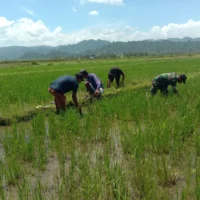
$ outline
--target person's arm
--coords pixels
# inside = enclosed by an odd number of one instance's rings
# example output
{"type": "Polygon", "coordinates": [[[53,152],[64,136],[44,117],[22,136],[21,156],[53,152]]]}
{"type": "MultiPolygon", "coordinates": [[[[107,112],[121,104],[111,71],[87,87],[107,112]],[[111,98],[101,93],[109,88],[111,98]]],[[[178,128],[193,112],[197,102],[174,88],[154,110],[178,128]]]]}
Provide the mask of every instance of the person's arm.
{"type": "Polygon", "coordinates": [[[172,85],[172,90],[174,94],[178,94],[178,92],[176,88],[176,85],[172,85]]]}
{"type": "Polygon", "coordinates": [[[95,98],[97,95],[98,97],[100,86],[101,88],[101,82],[98,77],[94,74],[93,73],[93,77],[95,84],[96,82],[97,87],[94,93],[95,98]]]}
{"type": "Polygon", "coordinates": [[[124,83],[125,75],[122,71],[122,81],[120,82],[124,83]]]}
{"type": "Polygon", "coordinates": [[[107,88],[110,88],[111,81],[109,80],[111,79],[108,79],[107,86],[107,88]]]}
{"type": "Polygon", "coordinates": [[[78,101],[77,97],[77,93],[75,92],[72,93],[72,98],[75,105],[78,109],[80,114],[82,114],[82,112],[81,105],[80,107],[78,101]]]}

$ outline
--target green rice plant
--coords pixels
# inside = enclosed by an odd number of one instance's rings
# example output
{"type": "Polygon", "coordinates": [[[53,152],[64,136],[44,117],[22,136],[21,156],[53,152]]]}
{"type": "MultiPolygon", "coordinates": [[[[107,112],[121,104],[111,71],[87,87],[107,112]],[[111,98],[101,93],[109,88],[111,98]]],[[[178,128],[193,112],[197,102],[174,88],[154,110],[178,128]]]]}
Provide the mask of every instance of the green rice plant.
{"type": "MultiPolygon", "coordinates": [[[[66,177],[66,165],[65,167],[66,163],[67,153],[65,149],[67,147],[61,148],[58,146],[57,147],[57,155],[59,160],[60,176],[61,177],[63,178],[61,179],[65,179],[66,177]]],[[[60,146],[60,143],[59,144],[60,146]]]]}
{"type": "Polygon", "coordinates": [[[8,132],[4,135],[3,144],[4,150],[6,155],[9,156],[14,156],[14,155],[19,159],[23,160],[24,161],[34,161],[35,157],[34,155],[35,149],[34,144],[34,140],[32,136],[28,134],[25,130],[18,130],[15,128],[11,131],[13,132],[8,132]]]}
{"type": "Polygon", "coordinates": [[[74,195],[76,195],[76,192],[78,188],[77,187],[75,183],[76,183],[76,179],[75,174],[77,162],[76,158],[76,154],[74,150],[72,150],[70,156],[70,160],[71,160],[69,168],[69,171],[66,177],[65,178],[65,187],[66,193],[68,197],[68,198],[73,199],[74,195]]]}
{"type": "Polygon", "coordinates": [[[42,181],[38,180],[37,181],[36,187],[34,193],[34,198],[32,199],[41,200],[45,199],[42,194],[42,187],[43,187],[41,182],[42,181]]]}
{"type": "Polygon", "coordinates": [[[21,200],[23,200],[28,199],[26,200],[30,199],[31,194],[31,190],[30,186],[28,182],[25,178],[24,176],[23,179],[20,183],[17,184],[18,199],[21,200]]]}
{"type": "MultiPolygon", "coordinates": [[[[14,68],[1,68],[0,93],[2,103],[0,117],[6,118],[11,116],[15,121],[11,129],[4,131],[1,142],[5,152],[1,175],[6,183],[17,185],[18,197],[22,199],[33,194],[33,199],[44,199],[50,197],[57,199],[176,199],[199,199],[199,151],[200,147],[199,132],[199,126],[200,108],[199,104],[200,90],[199,86],[200,68],[200,58],[150,59],[133,59],[81,61],[81,65],[75,61],[54,62],[52,65],[48,65],[49,61],[33,66],[29,63],[21,64],[14,68]],[[74,75],[81,68],[85,68],[90,72],[96,73],[102,80],[105,87],[107,80],[107,74],[110,68],[116,65],[120,66],[126,74],[125,87],[117,89],[113,86],[105,91],[101,100],[92,102],[88,104],[83,104],[84,115],[80,117],[76,109],[68,108],[66,112],[56,116],[51,110],[37,111],[35,105],[49,105],[53,97],[47,91],[50,82],[60,76],[66,74],[74,75]],[[177,85],[179,96],[173,96],[169,90],[169,98],[164,98],[158,93],[154,98],[148,96],[152,78],[161,73],[171,71],[185,73],[188,77],[187,84],[177,85]],[[51,194],[47,195],[47,190],[43,184],[42,180],[38,180],[36,188],[29,181],[24,179],[28,172],[30,166],[36,167],[33,172],[38,169],[45,173],[46,165],[50,161],[49,156],[55,156],[59,161],[59,167],[60,173],[56,180],[58,191],[48,190],[51,194]],[[22,119],[27,120],[27,112],[33,119],[29,130],[16,124],[17,120],[22,119]],[[13,89],[13,85],[21,88],[20,92],[13,89]],[[31,113],[38,113],[34,118],[31,113]],[[116,152],[117,147],[120,154],[116,152]],[[115,139],[117,137],[117,145],[115,139]]],[[[84,84],[80,83],[78,94],[80,103],[85,92],[84,84]]],[[[8,191],[1,191],[2,198],[7,196],[8,191]]],[[[67,97],[67,102],[71,97],[71,92],[67,97]]]]}
{"type": "Polygon", "coordinates": [[[133,185],[136,190],[136,196],[137,196],[142,199],[158,199],[159,195],[161,195],[161,193],[158,188],[157,185],[157,177],[155,177],[155,167],[153,159],[150,155],[149,157],[148,157],[141,159],[133,159],[134,163],[132,166],[133,173],[130,174],[132,174],[129,179],[133,185]]]}
{"type": "Polygon", "coordinates": [[[50,114],[48,118],[48,125],[47,123],[48,127],[48,136],[49,136],[51,140],[55,140],[57,139],[59,135],[59,131],[58,131],[60,123],[58,123],[58,121],[55,117],[55,115],[51,114],[50,114]]]}
{"type": "Polygon", "coordinates": [[[33,119],[31,123],[32,125],[32,134],[36,137],[42,137],[46,136],[47,132],[46,134],[45,119],[44,115],[40,114],[38,115],[34,118],[33,119]]]}
{"type": "Polygon", "coordinates": [[[198,199],[200,199],[200,186],[198,184],[195,189],[196,199],[200,200],[198,199]]]}
{"type": "MultiPolygon", "coordinates": [[[[47,137],[47,131],[45,123],[45,119],[44,115],[40,114],[34,118],[32,122],[32,134],[34,135],[30,136],[34,139],[33,140],[31,140],[35,142],[30,144],[34,145],[35,153],[34,153],[36,157],[35,163],[40,169],[44,170],[48,159],[49,149],[49,143],[47,137]]],[[[32,147],[30,146],[29,146],[30,148],[32,147]]]]}
{"type": "Polygon", "coordinates": [[[109,134],[111,120],[105,116],[104,112],[105,110],[102,104],[104,102],[98,101],[100,102],[95,102],[93,105],[93,110],[91,111],[91,115],[95,115],[94,116],[89,117],[84,120],[88,121],[86,122],[86,126],[89,122],[91,124],[87,127],[84,127],[88,132],[88,140],[92,139],[93,141],[106,142],[108,138],[109,134]],[[103,109],[98,109],[101,107],[103,109]],[[95,118],[93,117],[96,116],[95,118]]]}
{"type": "Polygon", "coordinates": [[[122,142],[122,146],[124,150],[124,152],[129,154],[136,159],[141,157],[144,152],[145,148],[145,139],[146,141],[145,134],[140,130],[133,131],[132,129],[129,130],[127,129],[123,131],[122,142]],[[127,132],[124,132],[125,131],[127,132]]]}
{"type": "Polygon", "coordinates": [[[64,199],[64,193],[63,188],[64,190],[64,182],[63,180],[59,188],[59,198],[57,199],[61,200],[64,199]]]}
{"type": "Polygon", "coordinates": [[[5,183],[4,182],[4,166],[1,160],[0,162],[0,196],[2,200],[5,200],[5,195],[4,188],[3,188],[5,183]]]}
{"type": "Polygon", "coordinates": [[[79,114],[77,110],[73,108],[69,108],[65,114],[64,112],[64,121],[63,121],[64,123],[63,128],[64,128],[66,132],[64,132],[68,135],[70,134],[74,134],[78,133],[79,129],[79,114]]]}
{"type": "Polygon", "coordinates": [[[116,199],[127,199],[127,195],[128,196],[125,182],[124,175],[122,171],[120,166],[116,164],[115,164],[113,168],[106,169],[107,174],[109,182],[110,187],[111,186],[113,194],[113,197],[116,199]]]}
{"type": "Polygon", "coordinates": [[[45,170],[46,164],[48,160],[49,152],[48,148],[45,144],[45,142],[43,138],[41,138],[39,139],[33,144],[37,146],[36,153],[36,163],[35,163],[38,168],[39,166],[39,169],[44,170],[45,170]]]}
{"type": "Polygon", "coordinates": [[[158,157],[157,162],[157,172],[159,179],[159,184],[163,185],[164,186],[168,186],[166,185],[173,183],[171,184],[175,184],[174,181],[176,180],[173,180],[170,174],[170,169],[169,171],[168,163],[166,159],[167,158],[163,156],[159,159],[158,157]]]}
{"type": "Polygon", "coordinates": [[[4,170],[5,180],[8,185],[16,185],[17,181],[20,177],[22,174],[22,170],[19,162],[16,157],[11,157],[6,159],[6,167],[5,165],[4,170]]]}
{"type": "Polygon", "coordinates": [[[36,157],[35,156],[35,148],[34,137],[33,139],[30,135],[28,139],[27,140],[29,141],[25,141],[24,147],[22,152],[21,152],[23,160],[26,161],[31,162],[35,161],[36,157]]]}
{"type": "Polygon", "coordinates": [[[200,154],[200,137],[198,133],[198,131],[196,135],[195,133],[195,150],[196,156],[199,156],[200,154]]]}
{"type": "Polygon", "coordinates": [[[83,155],[78,155],[78,159],[77,157],[78,162],[76,166],[75,167],[76,171],[78,175],[78,179],[80,182],[80,188],[81,192],[80,193],[80,197],[83,196],[85,200],[86,199],[93,199],[93,183],[91,182],[91,178],[89,162],[89,158],[87,156],[83,155]]]}
{"type": "Polygon", "coordinates": [[[187,200],[188,194],[188,192],[186,188],[184,189],[183,190],[181,194],[181,200],[187,200]]]}
{"type": "Polygon", "coordinates": [[[81,142],[86,143],[87,143],[92,140],[93,137],[95,132],[98,127],[98,125],[94,122],[96,122],[96,118],[95,120],[94,115],[97,115],[92,111],[94,106],[93,104],[92,106],[90,106],[91,111],[90,114],[86,114],[82,120],[81,118],[80,125],[80,133],[79,135],[81,142]]]}

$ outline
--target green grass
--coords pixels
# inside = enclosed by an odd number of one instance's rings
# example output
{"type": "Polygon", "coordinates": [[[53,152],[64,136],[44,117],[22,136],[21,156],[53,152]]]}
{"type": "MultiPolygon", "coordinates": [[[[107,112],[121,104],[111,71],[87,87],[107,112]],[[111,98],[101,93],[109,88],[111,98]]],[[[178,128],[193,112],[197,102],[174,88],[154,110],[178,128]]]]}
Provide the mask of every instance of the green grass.
{"type": "MultiPolygon", "coordinates": [[[[102,80],[105,87],[107,82],[107,76],[109,69],[113,66],[118,66],[122,68],[126,74],[126,81],[125,83],[127,88],[135,85],[142,84],[150,85],[152,78],[158,74],[169,71],[184,72],[190,77],[196,76],[199,72],[199,59],[192,59],[151,60],[112,60],[104,61],[100,60],[94,61],[85,61],[80,64],[76,62],[66,62],[56,63],[50,66],[46,63],[42,63],[36,66],[28,65],[18,66],[5,68],[0,68],[0,95],[1,99],[0,110],[0,117],[9,117],[17,114],[22,114],[28,112],[31,108],[34,109],[36,105],[50,104],[52,97],[47,91],[49,84],[54,80],[60,76],[68,74],[69,75],[73,75],[83,68],[87,69],[90,72],[96,73],[102,80]]],[[[80,100],[82,97],[81,93],[85,91],[83,84],[80,84],[79,92],[80,100]]],[[[69,93],[67,96],[68,101],[72,99],[69,93]]],[[[107,92],[111,92],[114,88],[107,90],[107,92]]]]}
{"type": "MultiPolygon", "coordinates": [[[[0,68],[0,94],[2,101],[0,108],[2,117],[10,117],[23,114],[29,110],[33,110],[37,104],[48,104],[52,101],[52,97],[47,91],[50,82],[60,76],[66,74],[72,75],[84,68],[98,75],[106,86],[108,70],[113,66],[120,66],[126,74],[125,87],[116,90],[114,82],[110,89],[105,90],[104,98],[100,101],[96,101],[83,107],[84,114],[81,118],[76,109],[70,108],[61,115],[56,115],[51,110],[39,113],[26,125],[14,123],[12,127],[4,128],[0,142],[4,150],[4,155],[1,159],[0,166],[0,198],[5,199],[28,199],[139,199],[199,199],[200,193],[199,185],[200,179],[200,140],[199,131],[200,105],[199,101],[200,93],[199,81],[200,75],[200,58],[174,58],[172,59],[146,59],[103,60],[75,62],[53,62],[51,66],[46,62],[42,62],[37,65],[25,64],[17,66],[4,67],[0,68]],[[185,73],[188,77],[187,83],[176,85],[180,95],[174,96],[170,93],[167,99],[158,94],[153,98],[148,95],[152,78],[161,73],[173,71],[180,73],[185,73]]],[[[84,85],[81,84],[78,93],[81,101],[85,91],[84,85]]],[[[71,100],[71,94],[67,94],[67,101],[71,100]]]]}

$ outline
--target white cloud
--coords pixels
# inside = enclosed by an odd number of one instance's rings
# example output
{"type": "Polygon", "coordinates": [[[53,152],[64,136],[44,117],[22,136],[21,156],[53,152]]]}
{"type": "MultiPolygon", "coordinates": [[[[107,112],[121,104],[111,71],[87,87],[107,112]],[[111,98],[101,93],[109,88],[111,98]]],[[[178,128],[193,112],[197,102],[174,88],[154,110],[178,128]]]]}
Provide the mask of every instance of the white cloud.
{"type": "Polygon", "coordinates": [[[23,6],[20,6],[21,9],[28,14],[32,16],[35,16],[34,12],[31,10],[23,6]]]}
{"type": "Polygon", "coordinates": [[[5,18],[4,17],[0,17],[0,28],[5,27],[3,28],[11,26],[14,22],[15,21],[9,21],[5,18]]]}
{"type": "Polygon", "coordinates": [[[95,10],[94,11],[90,11],[89,14],[92,15],[99,15],[99,12],[95,10]]]}
{"type": "Polygon", "coordinates": [[[0,17],[0,46],[22,45],[23,46],[49,45],[54,46],[66,44],[73,44],[79,42],[83,40],[94,39],[100,39],[112,41],[129,41],[151,39],[168,39],[166,38],[200,37],[200,21],[189,20],[189,21],[183,24],[179,24],[171,23],[162,27],[158,26],[154,26],[148,32],[143,32],[136,28],[124,24],[119,26],[113,25],[104,25],[100,27],[93,27],[85,29],[80,30],[76,32],[68,34],[63,32],[61,27],[57,26],[54,30],[50,30],[41,20],[33,21],[32,19],[24,18],[18,19],[20,20],[11,21],[3,17],[0,17]]]}
{"type": "Polygon", "coordinates": [[[73,12],[77,12],[78,11],[73,5],[72,8],[73,12]]]}
{"type": "Polygon", "coordinates": [[[82,4],[89,3],[101,3],[113,5],[123,5],[124,4],[124,0],[80,0],[81,5],[82,4]]]}

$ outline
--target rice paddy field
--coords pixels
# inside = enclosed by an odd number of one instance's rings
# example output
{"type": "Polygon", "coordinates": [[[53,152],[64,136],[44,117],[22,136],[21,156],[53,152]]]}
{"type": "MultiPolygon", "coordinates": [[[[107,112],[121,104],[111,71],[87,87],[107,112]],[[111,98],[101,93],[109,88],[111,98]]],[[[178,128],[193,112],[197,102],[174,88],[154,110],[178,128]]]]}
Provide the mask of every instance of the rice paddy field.
{"type": "MultiPolygon", "coordinates": [[[[184,57],[182,58],[156,58],[106,60],[72,61],[0,62],[0,118],[1,122],[0,131],[0,199],[4,200],[23,199],[38,200],[44,199],[97,200],[123,199],[132,200],[196,200],[200,199],[200,57],[184,57]],[[73,75],[81,69],[86,69],[90,73],[94,73],[99,76],[106,87],[108,70],[114,66],[120,67],[125,72],[125,86],[116,90],[114,82],[109,89],[105,88],[105,92],[102,99],[98,101],[88,102],[84,100],[85,91],[84,84],[80,83],[78,93],[79,101],[83,106],[83,116],[80,116],[76,109],[69,107],[66,112],[60,115],[55,114],[52,96],[47,91],[50,83],[61,75],[73,75]],[[159,94],[153,97],[149,95],[152,78],[164,72],[185,73],[188,78],[185,84],[176,84],[180,95],[173,95],[169,86],[169,97],[165,98],[159,94]],[[51,105],[53,109],[36,109],[36,105],[51,105]]],[[[71,92],[67,95],[67,102],[71,102],[71,92]]]]}

